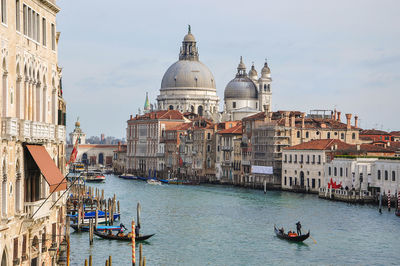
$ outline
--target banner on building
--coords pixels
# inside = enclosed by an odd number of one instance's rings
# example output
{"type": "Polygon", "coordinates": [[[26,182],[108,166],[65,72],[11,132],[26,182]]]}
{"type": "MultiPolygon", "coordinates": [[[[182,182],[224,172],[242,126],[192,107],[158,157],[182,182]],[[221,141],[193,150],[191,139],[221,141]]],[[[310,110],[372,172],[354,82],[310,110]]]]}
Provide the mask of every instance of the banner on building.
{"type": "Polygon", "coordinates": [[[255,174],[273,174],[273,167],[271,166],[260,166],[252,165],[251,170],[252,173],[255,174]]]}

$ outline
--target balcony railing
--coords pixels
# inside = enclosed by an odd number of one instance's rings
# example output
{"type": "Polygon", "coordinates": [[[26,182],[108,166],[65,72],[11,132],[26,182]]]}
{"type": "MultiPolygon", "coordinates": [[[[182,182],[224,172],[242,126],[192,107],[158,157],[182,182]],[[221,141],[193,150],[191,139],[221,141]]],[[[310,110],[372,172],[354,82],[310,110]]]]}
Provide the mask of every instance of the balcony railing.
{"type": "Polygon", "coordinates": [[[233,149],[233,147],[229,146],[221,146],[221,150],[224,151],[232,151],[233,149]]]}
{"type": "Polygon", "coordinates": [[[28,141],[43,142],[50,141],[65,142],[66,138],[66,130],[65,126],[61,125],[56,125],[48,123],[38,122],[34,121],[24,120],[12,117],[4,117],[1,122],[1,133],[2,137],[10,139],[14,138],[23,141],[28,141]]]}

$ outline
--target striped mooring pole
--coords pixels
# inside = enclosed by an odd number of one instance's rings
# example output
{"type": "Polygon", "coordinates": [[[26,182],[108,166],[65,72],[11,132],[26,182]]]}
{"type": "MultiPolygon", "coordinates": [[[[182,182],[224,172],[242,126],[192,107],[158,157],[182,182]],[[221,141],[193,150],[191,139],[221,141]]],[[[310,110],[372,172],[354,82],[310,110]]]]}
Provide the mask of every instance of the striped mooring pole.
{"type": "Polygon", "coordinates": [[[399,211],[400,207],[400,192],[398,189],[397,193],[398,197],[397,208],[399,211]]]}
{"type": "Polygon", "coordinates": [[[132,220],[132,266],[135,266],[135,260],[136,262],[135,253],[135,222],[136,221],[132,220]]]}
{"type": "Polygon", "coordinates": [[[390,198],[391,200],[390,191],[391,190],[388,190],[388,211],[390,212],[391,203],[390,198]]]}

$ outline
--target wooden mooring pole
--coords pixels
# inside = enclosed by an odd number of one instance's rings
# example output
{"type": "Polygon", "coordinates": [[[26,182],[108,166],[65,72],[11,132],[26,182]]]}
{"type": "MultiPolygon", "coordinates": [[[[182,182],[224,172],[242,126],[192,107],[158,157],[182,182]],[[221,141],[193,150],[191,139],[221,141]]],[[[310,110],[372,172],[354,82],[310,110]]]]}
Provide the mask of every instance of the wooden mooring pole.
{"type": "Polygon", "coordinates": [[[136,221],[132,220],[132,266],[135,266],[136,259],[135,256],[135,222],[136,221]]]}

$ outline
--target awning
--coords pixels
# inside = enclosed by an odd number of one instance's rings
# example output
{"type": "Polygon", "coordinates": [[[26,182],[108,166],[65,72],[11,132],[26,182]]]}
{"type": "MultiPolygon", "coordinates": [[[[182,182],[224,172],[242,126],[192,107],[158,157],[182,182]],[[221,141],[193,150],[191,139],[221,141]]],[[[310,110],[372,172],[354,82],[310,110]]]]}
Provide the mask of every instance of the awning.
{"type": "Polygon", "coordinates": [[[50,187],[50,191],[51,193],[64,190],[67,188],[67,182],[66,180],[46,150],[44,146],[36,145],[26,145],[27,148],[40,170],[50,187]]]}

